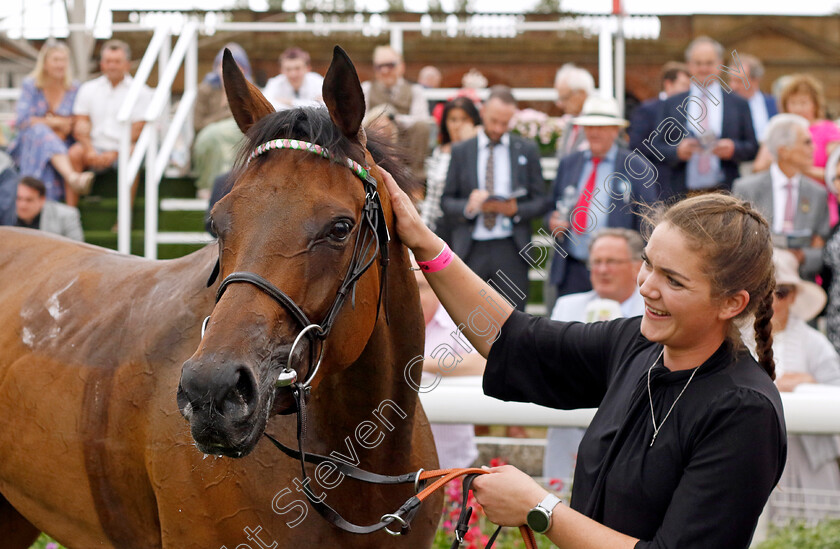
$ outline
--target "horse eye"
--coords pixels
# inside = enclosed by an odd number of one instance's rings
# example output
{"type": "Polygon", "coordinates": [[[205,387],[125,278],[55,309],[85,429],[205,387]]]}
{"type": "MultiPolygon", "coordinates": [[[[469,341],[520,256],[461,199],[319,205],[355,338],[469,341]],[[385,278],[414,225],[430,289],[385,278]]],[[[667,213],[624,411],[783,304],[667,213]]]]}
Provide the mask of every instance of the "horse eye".
{"type": "Polygon", "coordinates": [[[340,242],[346,240],[350,233],[352,229],[351,223],[346,220],[342,220],[335,223],[332,227],[328,237],[333,240],[340,242]]]}

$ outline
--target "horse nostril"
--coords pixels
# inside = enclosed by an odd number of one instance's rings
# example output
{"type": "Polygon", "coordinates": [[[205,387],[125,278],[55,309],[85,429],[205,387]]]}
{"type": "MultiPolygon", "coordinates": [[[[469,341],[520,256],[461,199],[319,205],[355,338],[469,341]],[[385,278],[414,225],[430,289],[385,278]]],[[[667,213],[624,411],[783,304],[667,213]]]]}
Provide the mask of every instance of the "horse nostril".
{"type": "Polygon", "coordinates": [[[177,401],[181,412],[188,421],[196,413],[220,414],[229,419],[237,419],[246,417],[256,409],[258,394],[256,382],[252,371],[245,365],[222,364],[212,369],[199,367],[199,363],[188,361],[184,364],[177,394],[177,401]]]}
{"type": "Polygon", "coordinates": [[[231,418],[246,416],[254,409],[257,398],[257,392],[256,383],[250,371],[246,367],[242,366],[237,369],[235,375],[235,382],[219,404],[219,408],[224,416],[231,418]]]}

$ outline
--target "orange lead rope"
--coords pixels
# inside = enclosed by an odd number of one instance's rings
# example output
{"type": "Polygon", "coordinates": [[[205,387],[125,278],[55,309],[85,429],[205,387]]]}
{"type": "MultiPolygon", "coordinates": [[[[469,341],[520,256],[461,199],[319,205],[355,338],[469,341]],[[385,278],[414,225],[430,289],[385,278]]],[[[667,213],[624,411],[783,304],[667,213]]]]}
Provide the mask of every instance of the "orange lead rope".
{"type": "MultiPolygon", "coordinates": [[[[418,480],[426,481],[432,479],[437,479],[419,492],[415,497],[422,502],[429,496],[453,480],[462,476],[488,474],[488,471],[480,468],[455,468],[451,469],[447,469],[428,471],[421,471],[418,476],[418,480]]],[[[520,525],[519,529],[523,539],[526,549],[537,549],[535,537],[532,530],[526,525],[520,525]]],[[[458,537],[453,544],[453,548],[457,547],[462,540],[461,534],[456,532],[458,537]]],[[[491,548],[495,538],[495,534],[490,540],[486,549],[491,548]]],[[[461,516],[467,520],[469,516],[469,512],[466,513],[462,512],[461,516]]],[[[467,485],[465,491],[464,506],[466,506],[466,495],[469,489],[467,485]]]]}
{"type": "MultiPolygon", "coordinates": [[[[469,490],[473,479],[489,472],[480,468],[445,469],[428,471],[422,470],[397,476],[379,475],[319,454],[303,452],[301,435],[304,423],[301,418],[304,408],[303,403],[304,399],[300,399],[298,414],[298,450],[287,447],[269,434],[264,434],[274,446],[290,457],[300,461],[302,480],[307,480],[305,463],[316,465],[327,462],[331,463],[341,474],[361,482],[390,485],[414,483],[416,495],[411,497],[396,512],[383,515],[379,523],[368,525],[357,525],[349,522],[322,500],[315,498],[308,489],[303,491],[313,508],[326,520],[335,527],[354,534],[369,534],[383,529],[391,535],[404,535],[409,533],[411,521],[425,499],[454,479],[464,476],[462,513],[456,526],[456,539],[451,548],[456,549],[464,540],[471,511],[467,504],[469,490]],[[419,483],[432,480],[431,484],[421,489],[419,483]],[[387,527],[398,524],[400,528],[397,532],[387,527]]],[[[526,549],[537,549],[536,543],[532,530],[523,524],[520,528],[526,549]]],[[[490,538],[486,549],[491,548],[501,527],[490,538]]],[[[297,398],[300,392],[295,392],[297,398]]]]}

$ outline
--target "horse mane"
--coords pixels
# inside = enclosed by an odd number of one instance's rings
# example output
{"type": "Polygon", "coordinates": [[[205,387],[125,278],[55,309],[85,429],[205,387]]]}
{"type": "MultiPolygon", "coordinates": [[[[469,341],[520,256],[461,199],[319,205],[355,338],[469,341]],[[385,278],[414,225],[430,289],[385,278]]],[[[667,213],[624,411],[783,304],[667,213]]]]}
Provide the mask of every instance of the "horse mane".
{"type": "MultiPolygon", "coordinates": [[[[357,143],[347,138],[332,121],[326,107],[302,107],[282,111],[265,116],[251,127],[241,145],[237,155],[236,166],[232,180],[236,180],[244,169],[247,160],[252,151],[261,144],[277,139],[294,139],[314,143],[322,146],[328,150],[333,161],[343,163],[348,157],[364,165],[364,159],[360,157],[360,150],[357,143]]],[[[398,185],[411,197],[418,196],[423,184],[412,175],[408,167],[407,156],[403,148],[393,144],[380,132],[373,130],[367,130],[367,148],[376,164],[391,173],[398,185]]],[[[255,161],[264,161],[267,155],[263,155],[255,161]]]]}

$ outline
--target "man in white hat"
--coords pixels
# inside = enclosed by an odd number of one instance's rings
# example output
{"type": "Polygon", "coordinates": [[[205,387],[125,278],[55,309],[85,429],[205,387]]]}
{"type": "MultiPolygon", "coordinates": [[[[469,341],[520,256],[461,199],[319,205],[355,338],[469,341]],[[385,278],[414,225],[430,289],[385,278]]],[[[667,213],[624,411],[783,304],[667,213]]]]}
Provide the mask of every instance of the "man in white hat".
{"type": "Polygon", "coordinates": [[[648,188],[630,174],[624,164],[631,152],[615,142],[620,130],[628,125],[628,121],[621,117],[616,99],[593,96],[586,100],[581,115],[573,119],[574,123],[582,127],[589,145],[589,150],[574,152],[564,157],[559,164],[550,199],[554,208],[547,218],[548,227],[555,239],[555,255],[550,270],[546,303],[550,308],[557,296],[591,290],[589,272],[586,266],[589,256],[589,243],[592,233],[598,229],[619,227],[638,230],[641,222],[633,207],[640,202],[652,202],[657,198],[653,186],[648,188]]]}
{"type": "MultiPolygon", "coordinates": [[[[785,392],[805,390],[802,384],[819,384],[840,386],[840,357],[826,337],[806,323],[819,314],[826,302],[826,294],[818,284],[802,280],[799,275],[797,259],[787,250],[775,249],[773,259],[776,275],[776,287],[773,306],[772,328],[774,360],[776,365],[776,383],[780,391],[785,392]]],[[[835,436],[801,435],[788,435],[788,461],[779,483],[781,488],[796,491],[803,489],[833,490],[840,495],[840,470],[836,461],[840,454],[840,438],[835,436]]],[[[751,328],[742,332],[745,342],[753,352],[755,348],[754,333],[751,328]]],[[[791,515],[783,514],[780,519],[785,520],[791,515]]],[[[791,509],[779,509],[788,513],[791,509]]],[[[820,518],[811,514],[808,518],[820,518]]]]}

